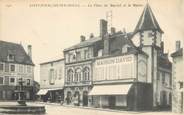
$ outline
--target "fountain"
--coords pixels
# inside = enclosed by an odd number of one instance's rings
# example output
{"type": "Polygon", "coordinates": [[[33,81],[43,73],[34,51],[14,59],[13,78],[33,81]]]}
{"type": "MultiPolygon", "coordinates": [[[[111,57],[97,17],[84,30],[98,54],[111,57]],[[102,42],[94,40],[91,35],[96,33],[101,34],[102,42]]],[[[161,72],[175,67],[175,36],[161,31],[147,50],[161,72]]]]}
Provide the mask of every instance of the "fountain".
{"type": "Polygon", "coordinates": [[[40,106],[28,105],[26,104],[25,95],[25,91],[23,89],[23,84],[24,82],[21,77],[19,80],[19,90],[14,91],[18,94],[18,99],[17,101],[18,105],[0,105],[0,113],[15,114],[41,114],[45,113],[45,108],[44,106],[40,106]]]}

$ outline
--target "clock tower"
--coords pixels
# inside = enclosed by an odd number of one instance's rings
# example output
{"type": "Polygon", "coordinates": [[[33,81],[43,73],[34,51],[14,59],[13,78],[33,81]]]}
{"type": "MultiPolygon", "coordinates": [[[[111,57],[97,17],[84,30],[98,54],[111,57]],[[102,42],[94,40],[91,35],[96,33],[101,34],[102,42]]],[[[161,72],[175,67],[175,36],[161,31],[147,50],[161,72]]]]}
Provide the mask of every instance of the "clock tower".
{"type": "Polygon", "coordinates": [[[158,23],[148,3],[146,5],[141,15],[134,31],[132,40],[134,44],[138,47],[143,51],[148,54],[148,67],[147,82],[152,84],[153,88],[153,106],[156,106],[156,90],[157,84],[156,84],[158,69],[158,57],[163,50],[162,48],[163,43],[162,42],[162,36],[163,32],[158,23]]]}

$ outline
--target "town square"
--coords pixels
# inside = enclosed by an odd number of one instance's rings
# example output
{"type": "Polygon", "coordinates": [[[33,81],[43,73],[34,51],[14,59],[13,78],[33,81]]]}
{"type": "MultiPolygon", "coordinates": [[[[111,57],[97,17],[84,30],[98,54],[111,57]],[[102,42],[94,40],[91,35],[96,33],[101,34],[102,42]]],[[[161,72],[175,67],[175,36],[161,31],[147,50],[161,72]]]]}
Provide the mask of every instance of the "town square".
{"type": "Polygon", "coordinates": [[[32,1],[28,2],[24,1],[14,2],[10,0],[7,1],[1,0],[0,35],[0,115],[20,114],[37,115],[59,115],[63,114],[78,115],[102,115],[119,114],[130,115],[134,114],[147,115],[158,114],[163,115],[184,114],[184,87],[183,89],[184,75],[183,49],[184,39],[183,29],[184,10],[182,6],[184,2],[180,0],[173,1],[171,0],[161,1],[157,0],[121,1],[108,1],[110,2],[101,1],[85,2],[81,0],[77,2],[72,1],[68,2],[64,0],[57,3],[56,1],[36,2],[32,1]],[[97,4],[94,8],[90,4],[97,4]]]}

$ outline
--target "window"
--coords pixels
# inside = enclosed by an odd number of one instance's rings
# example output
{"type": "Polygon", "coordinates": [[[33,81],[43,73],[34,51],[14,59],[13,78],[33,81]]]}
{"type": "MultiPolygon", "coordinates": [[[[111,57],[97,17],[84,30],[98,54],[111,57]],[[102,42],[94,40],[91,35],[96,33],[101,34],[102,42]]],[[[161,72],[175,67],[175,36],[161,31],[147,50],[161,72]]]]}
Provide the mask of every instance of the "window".
{"type": "Polygon", "coordinates": [[[10,78],[10,83],[15,83],[15,78],[10,78]]]}
{"type": "Polygon", "coordinates": [[[72,82],[73,80],[73,70],[69,69],[67,73],[67,80],[68,82],[72,82]]]}
{"type": "Polygon", "coordinates": [[[9,85],[9,76],[5,76],[4,80],[4,84],[7,85],[9,85]]]}
{"type": "Polygon", "coordinates": [[[148,37],[152,37],[154,33],[150,32],[148,33],[148,37]]]}
{"type": "Polygon", "coordinates": [[[69,62],[72,62],[76,60],[76,54],[74,53],[75,54],[70,54],[69,57],[69,62]]]}
{"type": "Polygon", "coordinates": [[[49,81],[50,85],[54,85],[54,69],[50,69],[49,76],[49,81]]]}
{"type": "Polygon", "coordinates": [[[160,80],[160,72],[158,72],[157,76],[157,80],[160,80]]]}
{"type": "Polygon", "coordinates": [[[56,69],[54,73],[55,75],[55,81],[57,79],[58,75],[57,76],[57,71],[56,69]]]}
{"type": "Polygon", "coordinates": [[[83,74],[84,72],[83,76],[84,74],[83,79],[84,81],[88,81],[89,79],[89,68],[87,67],[85,68],[84,69],[83,74]]]}
{"type": "Polygon", "coordinates": [[[5,83],[2,81],[4,80],[3,77],[0,77],[0,84],[1,84],[5,83]]]}
{"type": "Polygon", "coordinates": [[[179,81],[179,89],[182,89],[183,87],[183,82],[181,81],[179,81]]]}
{"type": "Polygon", "coordinates": [[[162,84],[166,83],[165,82],[165,73],[163,71],[162,76],[162,84]]]}
{"type": "Polygon", "coordinates": [[[27,84],[29,87],[30,83],[30,79],[27,79],[27,84]]]}
{"type": "Polygon", "coordinates": [[[9,72],[9,63],[5,63],[5,72],[9,72]]]}
{"type": "Polygon", "coordinates": [[[128,45],[126,45],[122,47],[122,53],[126,53],[132,48],[128,45]]]}
{"type": "Polygon", "coordinates": [[[76,69],[74,82],[75,81],[76,82],[81,81],[81,69],[77,68],[79,69],[76,69]]]}
{"type": "Polygon", "coordinates": [[[14,61],[14,55],[13,54],[9,54],[8,57],[8,61],[14,61]]]}
{"type": "Polygon", "coordinates": [[[12,73],[13,72],[15,71],[15,65],[10,65],[10,69],[12,73]]]}
{"type": "Polygon", "coordinates": [[[85,59],[91,58],[90,57],[89,52],[90,51],[86,50],[84,52],[85,57],[84,55],[85,59]]]}
{"type": "Polygon", "coordinates": [[[27,73],[31,73],[31,68],[28,64],[27,69],[27,73]]]}
{"type": "Polygon", "coordinates": [[[101,49],[99,50],[98,51],[98,57],[101,57],[103,53],[103,50],[101,49]]]}
{"type": "Polygon", "coordinates": [[[3,71],[4,69],[4,64],[2,63],[0,63],[0,71],[3,71]]]}
{"type": "Polygon", "coordinates": [[[62,66],[59,70],[59,78],[57,79],[61,80],[62,78],[62,66]]]}
{"type": "Polygon", "coordinates": [[[19,65],[19,72],[22,73],[23,73],[23,66],[21,65],[19,65]]]}
{"type": "Polygon", "coordinates": [[[77,52],[76,55],[76,57],[77,61],[81,60],[81,52],[77,52]]]}

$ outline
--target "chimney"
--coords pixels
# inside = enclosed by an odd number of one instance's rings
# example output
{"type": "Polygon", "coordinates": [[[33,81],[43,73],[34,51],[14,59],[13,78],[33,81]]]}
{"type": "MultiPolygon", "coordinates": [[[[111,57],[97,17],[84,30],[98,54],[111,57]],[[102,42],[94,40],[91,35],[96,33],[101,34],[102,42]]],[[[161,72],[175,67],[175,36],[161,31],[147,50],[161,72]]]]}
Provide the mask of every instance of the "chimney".
{"type": "Polygon", "coordinates": [[[176,50],[177,52],[180,48],[180,41],[176,41],[176,50]]]}
{"type": "Polygon", "coordinates": [[[28,55],[32,60],[32,46],[30,45],[27,46],[28,50],[28,55]]]}
{"type": "Polygon", "coordinates": [[[106,34],[104,37],[104,41],[103,39],[104,44],[103,55],[107,56],[108,54],[109,56],[109,51],[110,45],[109,41],[110,43],[109,38],[110,37],[109,34],[106,34]]]}
{"type": "Polygon", "coordinates": [[[100,22],[100,37],[103,38],[104,38],[104,37],[107,33],[107,21],[103,19],[101,19],[100,22]]]}
{"type": "Polygon", "coordinates": [[[115,34],[116,30],[115,31],[115,27],[111,27],[111,34],[115,34]]]}
{"type": "Polygon", "coordinates": [[[164,42],[162,41],[160,45],[161,45],[161,50],[163,54],[164,51],[164,42]]]}
{"type": "Polygon", "coordinates": [[[94,36],[92,32],[90,35],[90,39],[93,38],[94,38],[94,36]]]}
{"type": "Polygon", "coordinates": [[[126,34],[126,30],[127,29],[123,28],[123,34],[126,34]]]}
{"type": "Polygon", "coordinates": [[[85,36],[82,35],[80,36],[81,42],[85,41],[85,36]]]}

